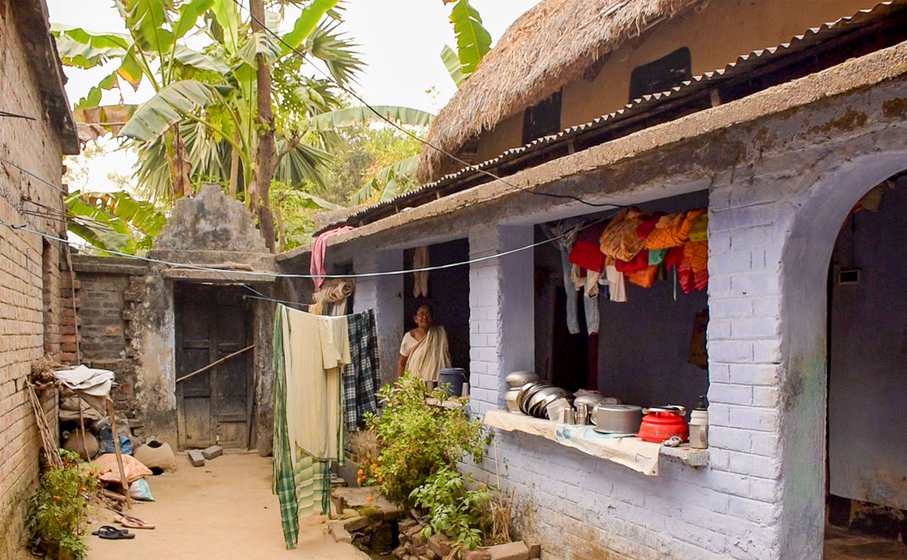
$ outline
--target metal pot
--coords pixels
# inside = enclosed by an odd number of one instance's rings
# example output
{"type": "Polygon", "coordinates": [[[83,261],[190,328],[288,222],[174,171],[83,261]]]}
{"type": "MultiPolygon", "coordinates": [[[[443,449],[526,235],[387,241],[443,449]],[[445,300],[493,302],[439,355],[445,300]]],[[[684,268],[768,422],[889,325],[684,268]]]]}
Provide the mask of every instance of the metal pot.
{"type": "Polygon", "coordinates": [[[617,404],[599,404],[592,410],[592,422],[596,426],[595,431],[601,432],[612,433],[634,434],[638,432],[642,418],[642,411],[641,407],[633,405],[617,404]]]}
{"type": "Polygon", "coordinates": [[[512,388],[517,388],[517,389],[530,382],[536,382],[539,380],[539,376],[535,372],[527,371],[515,371],[508,374],[505,379],[506,383],[512,388]]]}
{"type": "Polygon", "coordinates": [[[506,392],[505,401],[509,411],[517,414],[521,413],[517,400],[520,392],[520,388],[511,388],[506,392]]]}

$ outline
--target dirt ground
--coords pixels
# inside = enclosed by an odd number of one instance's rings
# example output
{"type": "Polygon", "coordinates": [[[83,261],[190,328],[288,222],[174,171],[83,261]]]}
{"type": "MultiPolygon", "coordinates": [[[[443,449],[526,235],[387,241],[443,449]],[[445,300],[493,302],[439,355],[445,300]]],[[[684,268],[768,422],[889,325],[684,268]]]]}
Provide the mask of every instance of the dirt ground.
{"type": "MultiPolygon", "coordinates": [[[[173,473],[148,478],[155,502],[134,504],[132,515],[157,526],[154,530],[129,529],[137,535],[132,540],[103,540],[95,536],[86,536],[90,549],[87,560],[208,560],[269,560],[277,558],[359,560],[369,558],[349,544],[336,543],[326,531],[325,516],[314,516],[300,520],[300,534],[298,546],[293,550],[286,550],[282,534],[277,498],[271,492],[271,460],[252,453],[226,454],[210,461],[203,467],[193,468],[185,456],[178,456],[178,470],[173,473]]],[[[114,525],[112,512],[101,510],[92,526],[92,531],[104,524],[114,525]]]]}

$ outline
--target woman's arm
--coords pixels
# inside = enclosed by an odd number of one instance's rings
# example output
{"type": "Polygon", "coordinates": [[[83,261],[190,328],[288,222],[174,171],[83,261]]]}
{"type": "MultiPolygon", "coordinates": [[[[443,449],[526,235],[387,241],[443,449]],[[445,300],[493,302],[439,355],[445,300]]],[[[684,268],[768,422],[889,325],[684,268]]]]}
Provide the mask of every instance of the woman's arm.
{"type": "Polygon", "coordinates": [[[406,364],[408,360],[408,357],[400,354],[396,374],[398,379],[402,377],[405,371],[406,364]]]}

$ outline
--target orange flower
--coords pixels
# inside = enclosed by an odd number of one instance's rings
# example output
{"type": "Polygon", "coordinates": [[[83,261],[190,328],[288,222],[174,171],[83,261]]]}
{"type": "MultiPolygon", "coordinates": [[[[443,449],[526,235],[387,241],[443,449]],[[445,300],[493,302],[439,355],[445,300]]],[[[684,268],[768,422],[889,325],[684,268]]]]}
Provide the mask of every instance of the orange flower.
{"type": "Polygon", "coordinates": [[[370,503],[371,502],[373,501],[373,498],[370,494],[368,497],[367,495],[366,501],[370,503]]]}
{"type": "Polygon", "coordinates": [[[357,470],[357,474],[362,475],[364,475],[364,470],[360,468],[360,469],[357,470]]]}

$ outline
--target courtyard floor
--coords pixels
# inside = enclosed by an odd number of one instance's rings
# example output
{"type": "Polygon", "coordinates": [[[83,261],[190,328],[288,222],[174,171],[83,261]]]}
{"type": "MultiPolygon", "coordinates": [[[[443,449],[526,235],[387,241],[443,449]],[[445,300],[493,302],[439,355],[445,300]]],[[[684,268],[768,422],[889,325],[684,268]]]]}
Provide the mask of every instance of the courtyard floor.
{"type": "MultiPolygon", "coordinates": [[[[286,550],[282,534],[277,498],[271,492],[271,460],[252,453],[229,453],[209,461],[203,467],[193,468],[184,455],[178,456],[178,471],[148,478],[156,502],[134,504],[131,515],[156,525],[154,530],[129,529],[137,536],[130,540],[103,540],[95,536],[86,537],[90,547],[88,560],[198,560],[207,559],[230,560],[270,560],[275,558],[325,560],[363,560],[369,557],[349,544],[336,543],[326,531],[326,517],[317,516],[301,519],[299,544],[295,550],[286,550]]],[[[113,521],[114,513],[101,509],[92,525],[92,531],[105,524],[117,526],[113,521]]]]}

